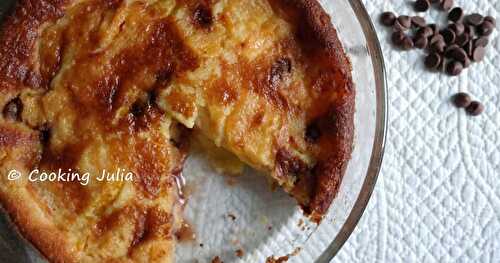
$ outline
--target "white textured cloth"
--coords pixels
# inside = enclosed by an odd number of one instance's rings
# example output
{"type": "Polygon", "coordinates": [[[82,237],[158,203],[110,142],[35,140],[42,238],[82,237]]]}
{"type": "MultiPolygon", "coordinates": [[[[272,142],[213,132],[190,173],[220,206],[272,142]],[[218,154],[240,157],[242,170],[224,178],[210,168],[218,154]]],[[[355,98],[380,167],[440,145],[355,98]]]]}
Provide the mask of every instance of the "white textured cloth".
{"type": "MultiPolygon", "coordinates": [[[[491,36],[485,60],[470,67],[457,78],[428,72],[424,69],[421,51],[404,52],[395,50],[389,43],[390,31],[378,23],[380,13],[388,10],[400,14],[415,15],[410,1],[392,0],[363,0],[376,27],[384,53],[388,77],[389,117],[388,133],[384,164],[374,194],[358,226],[333,262],[500,262],[500,54],[500,42],[498,30],[491,36]],[[486,111],[479,117],[471,117],[451,105],[449,98],[458,91],[466,91],[486,105],[486,111]]],[[[459,0],[454,5],[463,7],[467,13],[476,12],[500,18],[500,0],[479,0],[473,1],[459,0]]],[[[445,21],[444,15],[435,9],[429,13],[422,14],[429,21],[445,21]]]]}

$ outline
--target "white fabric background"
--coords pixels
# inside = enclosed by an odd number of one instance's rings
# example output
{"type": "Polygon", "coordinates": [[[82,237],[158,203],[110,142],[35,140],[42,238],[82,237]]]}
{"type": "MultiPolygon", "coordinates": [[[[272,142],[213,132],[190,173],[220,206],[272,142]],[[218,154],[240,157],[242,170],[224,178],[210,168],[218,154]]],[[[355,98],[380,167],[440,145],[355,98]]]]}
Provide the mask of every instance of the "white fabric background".
{"type": "MultiPolygon", "coordinates": [[[[415,15],[409,0],[363,0],[376,27],[382,45],[387,69],[389,102],[389,126],[384,164],[373,196],[358,226],[333,262],[500,262],[500,68],[500,45],[498,30],[492,34],[485,61],[473,65],[458,77],[449,77],[443,74],[428,73],[423,67],[421,51],[402,52],[393,49],[389,42],[390,30],[380,25],[378,21],[380,12],[388,10],[401,14],[415,15]],[[450,104],[449,97],[459,91],[467,91],[486,105],[486,111],[479,117],[470,117],[450,104]]],[[[500,18],[500,0],[460,0],[454,2],[469,12],[478,12],[500,18]]],[[[445,22],[444,15],[435,10],[423,15],[426,19],[445,22]]]]}

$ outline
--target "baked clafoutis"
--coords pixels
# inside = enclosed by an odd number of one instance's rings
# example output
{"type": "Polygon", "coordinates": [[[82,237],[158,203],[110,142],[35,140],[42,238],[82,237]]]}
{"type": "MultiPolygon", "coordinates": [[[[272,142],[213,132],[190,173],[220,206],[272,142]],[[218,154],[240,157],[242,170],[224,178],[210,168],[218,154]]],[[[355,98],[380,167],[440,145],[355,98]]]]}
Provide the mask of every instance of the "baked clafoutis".
{"type": "Polygon", "coordinates": [[[174,262],[175,234],[182,222],[182,204],[177,185],[186,158],[197,134],[268,176],[270,181],[290,194],[313,221],[320,222],[336,195],[352,151],[355,90],[352,81],[350,64],[327,14],[316,0],[19,0],[0,26],[0,199],[2,206],[23,236],[28,240],[51,262],[174,262]],[[107,178],[122,180],[100,180],[105,170],[107,178]]]}

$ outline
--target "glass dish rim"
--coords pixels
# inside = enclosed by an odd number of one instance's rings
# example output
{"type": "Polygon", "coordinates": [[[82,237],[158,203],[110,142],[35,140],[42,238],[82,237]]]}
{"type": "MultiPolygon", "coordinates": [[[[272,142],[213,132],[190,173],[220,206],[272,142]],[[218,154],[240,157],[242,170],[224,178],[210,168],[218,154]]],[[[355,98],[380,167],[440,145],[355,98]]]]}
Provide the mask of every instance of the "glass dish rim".
{"type": "Polygon", "coordinates": [[[333,259],[350,237],[362,216],[366,208],[374,190],[382,165],[384,155],[388,121],[388,107],[387,80],[385,64],[381,47],[375,28],[367,11],[361,0],[348,0],[349,3],[355,14],[358,21],[361,25],[364,36],[367,42],[368,52],[372,61],[376,87],[376,126],[372,152],[368,169],[362,187],[354,205],[345,222],[334,239],[315,261],[317,263],[328,263],[333,259]]]}

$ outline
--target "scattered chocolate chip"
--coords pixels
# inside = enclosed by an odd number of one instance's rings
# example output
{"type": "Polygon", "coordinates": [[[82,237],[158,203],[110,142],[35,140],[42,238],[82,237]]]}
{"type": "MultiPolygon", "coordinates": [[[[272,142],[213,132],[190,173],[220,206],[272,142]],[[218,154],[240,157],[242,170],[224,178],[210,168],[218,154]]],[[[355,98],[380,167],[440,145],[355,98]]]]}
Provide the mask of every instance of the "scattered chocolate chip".
{"type": "Polygon", "coordinates": [[[426,25],[431,28],[433,32],[432,34],[437,34],[438,32],[438,28],[436,24],[433,23],[431,24],[426,25]]]}
{"type": "Polygon", "coordinates": [[[436,41],[430,45],[430,50],[434,52],[440,53],[444,52],[446,45],[447,44],[444,41],[440,40],[437,41],[436,41]]]}
{"type": "Polygon", "coordinates": [[[207,28],[211,26],[213,22],[213,19],[212,12],[209,7],[206,6],[202,4],[199,4],[194,10],[193,14],[193,18],[196,24],[204,28],[207,28]]]}
{"type": "Polygon", "coordinates": [[[464,61],[463,60],[463,64],[464,68],[466,68],[470,66],[472,62],[471,61],[469,58],[470,57],[466,57],[464,61]]]}
{"type": "Polygon", "coordinates": [[[446,63],[447,61],[442,55],[441,59],[442,57],[440,64],[438,66],[437,70],[440,72],[445,72],[446,68],[447,63],[446,65],[446,63]]]}
{"type": "Polygon", "coordinates": [[[280,176],[297,176],[304,173],[309,169],[306,163],[301,159],[287,150],[285,149],[279,149],[276,154],[275,158],[277,173],[280,176]]]}
{"type": "Polygon", "coordinates": [[[439,4],[443,1],[441,0],[431,0],[431,2],[430,0],[431,4],[439,4]]]}
{"type": "Polygon", "coordinates": [[[447,64],[446,68],[446,72],[450,75],[452,76],[456,76],[458,75],[462,72],[463,68],[463,66],[460,62],[456,61],[451,61],[447,64]]]}
{"type": "Polygon", "coordinates": [[[450,51],[450,57],[462,63],[463,64],[465,64],[468,59],[468,56],[466,52],[461,48],[455,48],[450,51]]]}
{"type": "Polygon", "coordinates": [[[472,13],[474,14],[471,14],[466,17],[466,21],[469,25],[478,26],[483,22],[483,16],[477,13],[472,13]]]}
{"type": "Polygon", "coordinates": [[[483,21],[478,27],[478,33],[482,36],[486,36],[490,35],[493,31],[495,27],[492,23],[487,21],[483,21]]]}
{"type": "Polygon", "coordinates": [[[449,29],[445,29],[440,32],[440,33],[443,37],[446,44],[453,44],[455,42],[456,36],[455,32],[453,30],[449,29]]]}
{"type": "Polygon", "coordinates": [[[484,110],[485,107],[484,106],[481,102],[477,101],[473,101],[465,108],[466,110],[466,112],[472,116],[477,116],[481,114],[484,110]]]}
{"type": "Polygon", "coordinates": [[[416,2],[415,0],[414,7],[415,11],[420,12],[424,12],[428,10],[430,6],[430,4],[429,0],[417,0],[416,2]]]}
{"type": "Polygon", "coordinates": [[[462,23],[458,22],[459,23],[455,23],[448,25],[448,29],[452,30],[458,36],[463,34],[465,30],[465,26],[462,23]]]}
{"type": "Polygon", "coordinates": [[[445,48],[445,52],[444,54],[446,58],[450,58],[452,57],[452,53],[455,49],[460,48],[457,44],[454,44],[450,45],[445,48]]]}
{"type": "Polygon", "coordinates": [[[318,141],[318,140],[321,136],[321,132],[317,123],[318,122],[312,122],[311,125],[310,123],[306,129],[305,136],[307,142],[314,143],[318,141]]]}
{"type": "Polygon", "coordinates": [[[459,75],[464,69],[470,66],[473,61],[477,62],[483,59],[485,55],[485,49],[489,41],[487,37],[493,32],[497,21],[491,16],[484,17],[476,12],[466,16],[465,17],[463,8],[459,7],[453,8],[454,0],[416,0],[413,2],[415,11],[424,12],[429,9],[431,4],[438,4],[440,9],[447,11],[448,21],[452,22],[444,28],[440,30],[436,24],[426,24],[426,20],[420,16],[413,16],[401,15],[397,17],[393,12],[383,12],[380,19],[384,25],[393,27],[394,31],[391,36],[391,40],[394,45],[404,50],[409,50],[415,47],[429,52],[424,61],[426,68],[445,72],[453,76],[459,75]],[[410,29],[414,29],[411,37],[404,32],[410,29]]]}
{"type": "Polygon", "coordinates": [[[442,35],[440,34],[436,34],[434,35],[430,38],[429,43],[432,44],[439,41],[443,41],[444,43],[444,39],[442,35]]]}
{"type": "Polygon", "coordinates": [[[49,125],[48,124],[44,124],[38,128],[39,132],[39,139],[41,143],[43,146],[47,146],[49,143],[51,135],[51,130],[49,125]]]}
{"type": "Polygon", "coordinates": [[[440,1],[439,7],[443,10],[447,11],[448,10],[452,8],[454,4],[454,1],[452,0],[444,0],[440,1]]]}
{"type": "Polygon", "coordinates": [[[458,36],[457,37],[455,43],[460,46],[464,46],[470,39],[469,40],[469,35],[467,34],[463,34],[458,36]]]}
{"type": "Polygon", "coordinates": [[[142,116],[146,113],[147,107],[146,103],[145,103],[142,101],[138,100],[132,104],[130,108],[130,112],[133,116],[137,117],[141,117],[142,116]]]}
{"type": "Polygon", "coordinates": [[[472,99],[469,94],[462,92],[455,94],[452,98],[452,100],[455,106],[459,108],[465,108],[469,106],[471,104],[472,100],[472,99]]]}
{"type": "Polygon", "coordinates": [[[21,117],[23,109],[23,104],[20,98],[16,97],[8,102],[4,107],[3,112],[2,112],[5,119],[7,119],[15,121],[21,121],[21,117]]]}
{"type": "Polygon", "coordinates": [[[478,38],[474,40],[474,47],[480,47],[478,46],[486,47],[488,45],[489,41],[490,40],[486,37],[484,36],[479,38],[478,38]]]}
{"type": "Polygon", "coordinates": [[[385,12],[381,14],[380,19],[381,23],[386,26],[393,26],[395,22],[396,18],[396,15],[392,12],[385,12]]]}
{"type": "Polygon", "coordinates": [[[412,22],[411,24],[411,19],[409,16],[403,15],[404,16],[399,16],[396,20],[394,24],[395,29],[398,30],[406,30],[410,29],[412,22]]]}
{"type": "Polygon", "coordinates": [[[487,21],[493,24],[495,28],[496,26],[496,19],[491,16],[486,16],[485,18],[484,16],[484,21],[487,21]]]}
{"type": "Polygon", "coordinates": [[[485,52],[485,48],[481,46],[477,46],[479,47],[474,48],[472,55],[472,59],[477,62],[480,61],[484,58],[485,52]]]}
{"type": "Polygon", "coordinates": [[[471,25],[467,25],[465,28],[465,32],[464,33],[469,35],[470,38],[474,38],[476,35],[476,27],[471,25]]]}
{"type": "Polygon", "coordinates": [[[403,50],[409,50],[414,47],[414,43],[411,37],[405,36],[402,41],[403,41],[401,46],[403,50]]]}
{"type": "Polygon", "coordinates": [[[399,47],[400,46],[402,45],[405,34],[401,31],[396,31],[392,33],[391,39],[394,45],[399,47]]]}
{"type": "Polygon", "coordinates": [[[420,48],[418,49],[423,49],[427,48],[428,42],[428,38],[422,35],[418,36],[418,34],[414,40],[414,43],[415,47],[420,48]]]}
{"type": "Polygon", "coordinates": [[[423,27],[419,29],[418,30],[416,34],[418,36],[422,36],[426,38],[431,37],[429,36],[433,35],[433,31],[431,27],[427,26],[425,27],[423,27]]]}
{"type": "Polygon", "coordinates": [[[438,53],[429,53],[425,58],[424,62],[425,66],[429,69],[437,69],[441,62],[442,58],[438,53]]]}
{"type": "Polygon", "coordinates": [[[466,43],[463,47],[466,52],[470,58],[471,56],[472,58],[474,48],[473,43],[473,41],[470,41],[466,43]]]}
{"type": "Polygon", "coordinates": [[[459,7],[454,7],[448,14],[448,20],[449,20],[456,23],[462,20],[464,15],[463,9],[459,7]]]}
{"type": "Polygon", "coordinates": [[[423,17],[417,16],[413,16],[411,19],[412,25],[417,28],[421,28],[426,26],[426,21],[423,17]]]}

